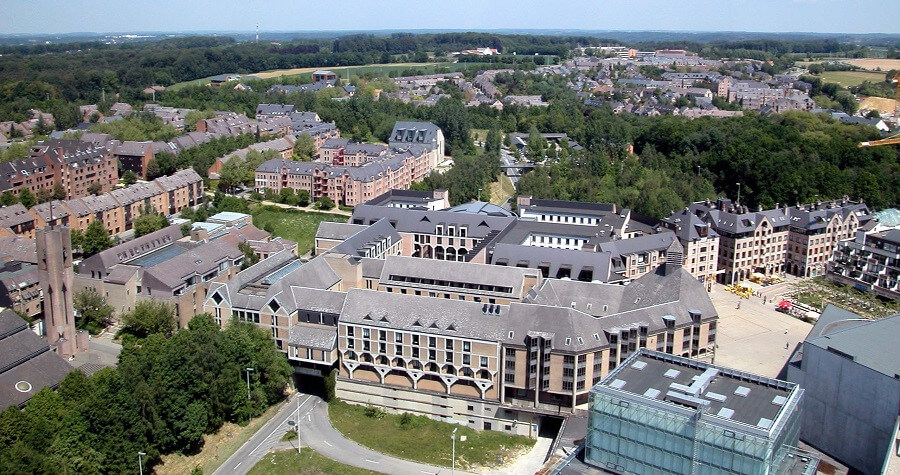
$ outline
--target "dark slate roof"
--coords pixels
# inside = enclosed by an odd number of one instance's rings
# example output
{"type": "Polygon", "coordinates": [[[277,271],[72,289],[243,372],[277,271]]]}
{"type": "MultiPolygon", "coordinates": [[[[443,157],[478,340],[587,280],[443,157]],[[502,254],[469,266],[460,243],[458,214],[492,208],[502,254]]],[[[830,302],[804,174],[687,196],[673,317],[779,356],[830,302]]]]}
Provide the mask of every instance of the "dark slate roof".
{"type": "Polygon", "coordinates": [[[344,223],[339,223],[326,221],[320,222],[315,238],[338,240],[344,240],[366,228],[367,226],[344,223]]]}
{"type": "Polygon", "coordinates": [[[10,227],[23,224],[34,221],[34,218],[22,204],[18,203],[12,205],[0,207],[0,227],[10,227]]]}
{"type": "Polygon", "coordinates": [[[705,222],[688,208],[685,208],[681,211],[677,212],[670,216],[661,220],[665,227],[673,231],[680,240],[684,242],[695,241],[701,239],[700,231],[705,229],[709,237],[716,236],[715,230],[705,222]]]}
{"type": "Polygon", "coordinates": [[[389,142],[393,147],[395,144],[412,143],[417,143],[429,146],[436,146],[437,134],[441,129],[434,124],[429,122],[415,122],[397,121],[390,136],[389,142]]]}
{"type": "Polygon", "coordinates": [[[147,254],[169,245],[181,238],[182,234],[178,225],[173,225],[123,243],[98,253],[85,259],[79,267],[79,273],[84,274],[93,271],[108,272],[114,265],[126,262],[147,254]]]}
{"type": "Polygon", "coordinates": [[[56,200],[39,204],[31,208],[31,211],[35,213],[45,221],[49,221],[51,217],[51,206],[52,208],[52,215],[53,219],[58,219],[69,216],[69,211],[62,201],[56,200]]]}
{"type": "Polygon", "coordinates": [[[150,148],[152,155],[152,143],[148,141],[146,142],[124,141],[113,149],[113,154],[120,156],[144,156],[150,148]]]}
{"type": "MultiPolygon", "coordinates": [[[[444,291],[455,287],[453,283],[473,284],[482,288],[487,285],[510,288],[510,292],[488,292],[495,295],[519,299],[523,297],[522,292],[525,279],[529,276],[537,277],[538,271],[527,268],[498,266],[494,265],[399,256],[393,255],[385,258],[379,282],[383,285],[409,285],[403,278],[420,279],[424,281],[412,285],[420,288],[444,291]],[[434,281],[431,285],[426,281],[434,281]]],[[[465,288],[459,289],[465,293],[465,288]]]]}
{"type": "Polygon", "coordinates": [[[282,116],[287,115],[295,111],[296,106],[292,104],[270,104],[260,103],[256,109],[256,115],[273,116],[282,116]]]}
{"type": "Polygon", "coordinates": [[[33,263],[37,263],[36,246],[36,242],[34,238],[14,237],[0,237],[0,259],[5,260],[15,260],[33,263]]]}
{"type": "Polygon", "coordinates": [[[900,345],[896,345],[900,338],[900,313],[877,320],[863,321],[859,315],[829,304],[823,311],[821,316],[803,344],[810,344],[826,350],[837,351],[861,365],[893,378],[900,374],[900,345]]]}
{"type": "Polygon", "coordinates": [[[346,254],[359,257],[375,257],[373,256],[366,256],[366,249],[375,243],[380,242],[384,239],[387,239],[387,247],[400,242],[401,238],[400,236],[387,219],[382,219],[371,225],[366,227],[343,241],[327,252],[346,254]]]}
{"type": "Polygon", "coordinates": [[[399,232],[405,232],[433,234],[438,223],[444,225],[467,226],[468,237],[480,239],[495,231],[501,231],[514,222],[516,218],[477,215],[444,211],[434,211],[396,208],[367,205],[363,204],[355,207],[351,219],[352,223],[371,224],[383,218],[387,218],[399,232]]]}
{"type": "Polygon", "coordinates": [[[548,267],[548,276],[556,276],[561,268],[566,267],[570,269],[570,276],[577,279],[583,270],[592,270],[593,279],[602,282],[619,279],[611,273],[611,254],[606,252],[587,252],[583,251],[530,246],[500,242],[494,246],[491,255],[491,263],[495,265],[518,266],[524,266],[536,269],[542,266],[548,267]]]}
{"type": "Polygon", "coordinates": [[[22,405],[43,387],[56,387],[73,368],[61,357],[52,351],[47,343],[30,329],[26,322],[13,311],[5,308],[0,314],[0,410],[13,405],[22,405]]]}
{"type": "Polygon", "coordinates": [[[336,327],[322,325],[303,323],[293,324],[290,330],[288,341],[288,346],[322,349],[327,351],[334,350],[337,338],[337,331],[336,327]]]}

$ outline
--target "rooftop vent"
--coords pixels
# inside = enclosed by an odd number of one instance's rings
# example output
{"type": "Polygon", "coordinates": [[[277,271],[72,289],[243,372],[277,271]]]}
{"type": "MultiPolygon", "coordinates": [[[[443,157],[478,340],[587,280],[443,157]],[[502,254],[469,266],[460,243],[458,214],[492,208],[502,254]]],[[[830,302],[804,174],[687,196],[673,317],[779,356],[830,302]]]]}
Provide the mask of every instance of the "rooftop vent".
{"type": "Polygon", "coordinates": [[[743,386],[739,386],[736,390],[735,388],[734,394],[741,397],[746,397],[748,396],[750,392],[750,388],[748,388],[743,386]]]}
{"type": "Polygon", "coordinates": [[[760,418],[759,422],[756,425],[761,428],[766,429],[767,429],[771,428],[773,421],[769,419],[765,418],[760,418]]]}
{"type": "Polygon", "coordinates": [[[716,393],[712,392],[708,392],[704,395],[709,399],[714,400],[720,402],[725,402],[726,400],[726,396],[716,393]]]}
{"type": "Polygon", "coordinates": [[[660,392],[659,390],[652,388],[650,388],[645,391],[643,395],[647,397],[655,399],[659,396],[660,392]]]}
{"type": "Polygon", "coordinates": [[[673,379],[680,375],[681,371],[674,369],[668,369],[664,374],[664,376],[668,378],[673,379]]]}
{"type": "Polygon", "coordinates": [[[636,370],[641,371],[647,366],[647,363],[642,361],[635,361],[631,366],[632,368],[636,370]]]}
{"type": "Polygon", "coordinates": [[[721,407],[717,414],[720,417],[727,419],[731,419],[735,412],[734,410],[725,407],[721,407]]]}
{"type": "Polygon", "coordinates": [[[611,382],[609,386],[616,389],[620,389],[624,387],[626,383],[626,381],[619,379],[615,379],[615,380],[611,382]]]}
{"type": "Polygon", "coordinates": [[[773,398],[772,404],[774,405],[783,406],[785,403],[787,399],[786,397],[778,395],[773,398]]]}

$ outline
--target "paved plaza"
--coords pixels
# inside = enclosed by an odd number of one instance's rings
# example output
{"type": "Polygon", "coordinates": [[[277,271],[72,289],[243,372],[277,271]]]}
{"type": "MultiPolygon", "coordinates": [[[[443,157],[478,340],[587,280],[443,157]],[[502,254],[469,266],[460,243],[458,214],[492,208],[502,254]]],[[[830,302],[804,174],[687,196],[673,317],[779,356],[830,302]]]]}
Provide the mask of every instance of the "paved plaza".
{"type": "Polygon", "coordinates": [[[770,377],[777,377],[796,346],[806,338],[812,325],[789,315],[776,311],[775,306],[781,297],[767,296],[767,303],[763,304],[762,298],[754,296],[748,299],[742,299],[725,290],[725,286],[717,284],[712,287],[710,295],[719,315],[715,364],[738,369],[770,377]],[[736,308],[738,301],[741,301],[740,309],[736,308]]]}

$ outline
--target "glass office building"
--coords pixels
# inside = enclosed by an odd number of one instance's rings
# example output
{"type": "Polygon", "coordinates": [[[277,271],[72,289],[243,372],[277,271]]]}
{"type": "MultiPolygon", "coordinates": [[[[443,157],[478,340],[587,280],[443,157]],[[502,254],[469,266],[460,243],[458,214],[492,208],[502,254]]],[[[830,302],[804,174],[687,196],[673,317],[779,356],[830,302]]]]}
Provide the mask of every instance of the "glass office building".
{"type": "Polygon", "coordinates": [[[650,350],[640,350],[591,390],[589,426],[585,446],[585,462],[612,473],[658,474],[665,473],[692,474],[732,474],[814,473],[815,467],[797,466],[793,453],[799,438],[799,404],[803,390],[791,383],[733,370],[650,350]]]}

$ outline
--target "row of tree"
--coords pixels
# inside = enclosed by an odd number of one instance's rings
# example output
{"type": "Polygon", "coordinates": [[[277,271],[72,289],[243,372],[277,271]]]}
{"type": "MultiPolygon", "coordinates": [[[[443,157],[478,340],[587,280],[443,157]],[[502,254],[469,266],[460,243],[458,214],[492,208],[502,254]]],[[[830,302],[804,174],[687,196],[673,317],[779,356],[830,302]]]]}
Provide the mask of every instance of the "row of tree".
{"type": "Polygon", "coordinates": [[[143,470],[151,470],[164,454],[177,453],[192,454],[202,447],[204,434],[215,432],[226,422],[243,422],[261,414],[267,407],[283,399],[291,370],[284,356],[265,333],[251,324],[234,321],[222,331],[210,315],[202,314],[193,318],[188,327],[173,333],[174,324],[173,309],[168,303],[146,301],[138,304],[133,312],[123,317],[130,337],[126,338],[117,368],[103,369],[89,376],[73,370],[55,391],[46,388],[38,392],[23,410],[12,407],[0,414],[0,473],[137,473],[138,452],[145,452],[143,470]],[[245,368],[252,368],[248,390],[245,368]]]}

